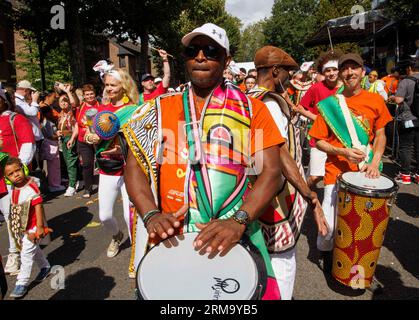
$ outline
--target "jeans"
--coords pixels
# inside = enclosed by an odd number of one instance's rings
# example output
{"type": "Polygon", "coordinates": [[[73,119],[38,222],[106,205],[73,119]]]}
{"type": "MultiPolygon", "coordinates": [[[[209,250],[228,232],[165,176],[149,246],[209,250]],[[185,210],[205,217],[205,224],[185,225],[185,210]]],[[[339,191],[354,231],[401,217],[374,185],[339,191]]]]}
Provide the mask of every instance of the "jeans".
{"type": "Polygon", "coordinates": [[[92,189],[94,174],[94,159],[95,151],[94,146],[83,142],[78,141],[77,144],[78,152],[80,156],[84,183],[85,187],[85,190],[92,192],[92,189]]]}
{"type": "Polygon", "coordinates": [[[419,127],[413,128],[400,128],[399,133],[399,153],[401,164],[401,174],[410,174],[410,169],[414,154],[414,150],[416,150],[416,165],[415,172],[419,175],[419,127]]]}

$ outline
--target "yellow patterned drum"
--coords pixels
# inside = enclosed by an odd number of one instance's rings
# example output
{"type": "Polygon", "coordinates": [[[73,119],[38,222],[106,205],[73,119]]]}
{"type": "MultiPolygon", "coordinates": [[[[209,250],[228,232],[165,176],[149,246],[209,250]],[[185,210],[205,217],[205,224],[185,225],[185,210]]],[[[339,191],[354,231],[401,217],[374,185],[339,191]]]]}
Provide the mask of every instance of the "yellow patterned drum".
{"type": "Polygon", "coordinates": [[[383,175],[377,179],[370,179],[360,172],[348,172],[338,176],[338,214],[335,235],[335,245],[333,253],[333,261],[332,274],[335,279],[345,285],[358,289],[368,288],[371,284],[379,256],[380,251],[389,219],[391,207],[395,199],[398,189],[397,184],[391,179],[383,175]]]}

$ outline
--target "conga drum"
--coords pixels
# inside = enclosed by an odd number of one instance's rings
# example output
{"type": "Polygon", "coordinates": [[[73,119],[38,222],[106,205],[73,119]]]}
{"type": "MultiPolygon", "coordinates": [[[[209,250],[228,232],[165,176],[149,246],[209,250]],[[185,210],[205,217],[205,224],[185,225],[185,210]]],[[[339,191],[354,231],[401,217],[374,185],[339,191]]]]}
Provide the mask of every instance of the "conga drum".
{"type": "Polygon", "coordinates": [[[256,252],[242,244],[237,244],[225,255],[212,256],[196,250],[193,246],[193,241],[199,233],[186,233],[165,240],[154,246],[142,259],[137,269],[137,294],[139,299],[144,300],[253,300],[260,299],[262,290],[267,277],[265,268],[256,252]]]}
{"type": "Polygon", "coordinates": [[[377,263],[389,219],[391,207],[394,202],[399,186],[389,177],[382,175],[377,179],[370,179],[360,172],[348,172],[338,176],[338,212],[335,233],[335,244],[333,254],[332,276],[338,281],[355,289],[364,289],[370,287],[377,263]]]}

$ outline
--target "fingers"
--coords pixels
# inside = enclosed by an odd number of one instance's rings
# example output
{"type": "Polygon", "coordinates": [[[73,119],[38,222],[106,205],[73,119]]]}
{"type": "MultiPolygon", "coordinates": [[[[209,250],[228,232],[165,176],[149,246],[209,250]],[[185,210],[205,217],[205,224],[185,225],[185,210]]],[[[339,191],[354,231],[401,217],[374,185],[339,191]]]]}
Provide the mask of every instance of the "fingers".
{"type": "Polygon", "coordinates": [[[179,210],[174,213],[173,214],[173,215],[176,219],[183,216],[184,215],[188,212],[189,205],[185,203],[179,210]]]}

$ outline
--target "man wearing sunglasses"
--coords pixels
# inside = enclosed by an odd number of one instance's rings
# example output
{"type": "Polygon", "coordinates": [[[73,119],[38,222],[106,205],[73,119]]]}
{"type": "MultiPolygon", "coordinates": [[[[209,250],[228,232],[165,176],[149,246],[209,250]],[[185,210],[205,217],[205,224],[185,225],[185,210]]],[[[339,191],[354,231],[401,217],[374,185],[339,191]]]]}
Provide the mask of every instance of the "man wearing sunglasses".
{"type": "MultiPolygon", "coordinates": [[[[251,242],[263,259],[263,264],[268,276],[261,294],[262,299],[278,299],[280,296],[267,249],[257,219],[278,191],[279,181],[282,172],[290,180],[300,179],[295,164],[288,151],[282,136],[264,103],[248,97],[230,82],[223,80],[223,72],[230,61],[229,42],[225,30],[213,24],[207,23],[183,37],[185,65],[190,84],[184,92],[159,97],[152,103],[139,107],[122,129],[129,145],[125,175],[127,191],[146,227],[151,244],[179,233],[190,232],[200,232],[194,242],[195,248],[211,254],[226,254],[237,243],[246,239],[251,242]],[[258,175],[256,182],[249,189],[251,173],[258,175]]],[[[138,261],[140,254],[133,258],[138,261]]],[[[315,195],[310,194],[313,200],[315,195]]]]}

